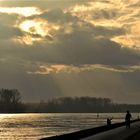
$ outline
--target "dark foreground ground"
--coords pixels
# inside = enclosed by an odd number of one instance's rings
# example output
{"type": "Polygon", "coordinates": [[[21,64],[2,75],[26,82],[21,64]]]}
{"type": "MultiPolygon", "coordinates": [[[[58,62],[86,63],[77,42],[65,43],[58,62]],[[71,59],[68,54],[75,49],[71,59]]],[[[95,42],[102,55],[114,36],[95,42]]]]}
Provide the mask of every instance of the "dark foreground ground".
{"type": "Polygon", "coordinates": [[[140,130],[138,131],[132,135],[125,139],[126,140],[140,140],[140,130]]]}
{"type": "Polygon", "coordinates": [[[135,140],[140,140],[140,134],[139,136],[140,128],[140,122],[134,122],[136,123],[132,123],[130,128],[127,128],[124,126],[109,130],[110,131],[104,131],[106,132],[99,133],[95,135],[90,136],[80,140],[133,140],[137,139],[135,140]]]}
{"type": "MultiPolygon", "coordinates": [[[[50,138],[44,138],[40,140],[82,140],[80,139],[85,140],[104,140],[108,139],[109,140],[110,138],[114,140],[116,138],[120,140],[122,139],[122,140],[133,140],[133,138],[135,138],[134,140],[137,139],[135,140],[140,140],[140,134],[136,132],[139,131],[132,128],[128,130],[125,130],[127,129],[123,128],[122,132],[119,132],[117,135],[117,132],[113,132],[113,134],[111,131],[116,129],[114,128],[118,128],[120,130],[119,128],[122,127],[125,127],[125,122],[120,122],[122,123],[117,123],[113,124],[110,126],[108,126],[106,125],[94,128],[83,130],[71,133],[58,136],[48,137],[50,138]],[[128,137],[127,138],[127,139],[125,138],[127,137],[122,137],[123,135],[128,137]],[[122,138],[121,139],[119,138],[119,134],[122,138]]],[[[140,122],[140,119],[135,120],[131,121],[131,124],[135,123],[140,122]]]]}

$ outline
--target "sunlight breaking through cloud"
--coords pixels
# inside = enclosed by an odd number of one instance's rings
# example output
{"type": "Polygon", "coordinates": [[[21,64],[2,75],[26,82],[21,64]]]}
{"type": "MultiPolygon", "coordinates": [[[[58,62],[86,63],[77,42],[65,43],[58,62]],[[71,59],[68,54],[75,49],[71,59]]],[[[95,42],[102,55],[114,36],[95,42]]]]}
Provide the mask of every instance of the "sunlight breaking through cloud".
{"type": "Polygon", "coordinates": [[[3,13],[14,14],[18,14],[26,17],[34,15],[38,15],[42,13],[41,12],[38,8],[34,7],[0,7],[0,12],[3,13]]]}
{"type": "Polygon", "coordinates": [[[52,74],[69,73],[78,73],[86,71],[98,71],[100,70],[113,72],[118,73],[128,73],[132,72],[131,73],[135,71],[140,71],[140,65],[128,66],[115,66],[117,67],[113,66],[103,65],[98,64],[92,65],[83,65],[79,66],[69,65],[57,64],[53,64],[55,65],[42,65],[38,67],[40,68],[36,71],[33,72],[31,71],[26,72],[29,74],[34,74],[45,75],[52,74]]]}
{"type": "Polygon", "coordinates": [[[38,37],[39,38],[35,37],[37,38],[30,36],[32,35],[25,35],[21,37],[18,37],[13,39],[12,38],[13,42],[18,43],[25,45],[29,47],[32,47],[33,43],[39,41],[43,40],[42,39],[38,37]]]}
{"type": "Polygon", "coordinates": [[[43,37],[47,35],[50,35],[51,37],[51,31],[54,30],[59,30],[60,27],[58,26],[60,25],[50,24],[45,20],[41,19],[35,19],[33,20],[26,20],[22,22],[19,26],[21,29],[22,30],[29,33],[33,34],[37,34],[42,36],[43,37]]]}
{"type": "Polygon", "coordinates": [[[100,0],[102,1],[86,2],[86,4],[78,4],[67,9],[66,8],[67,13],[68,11],[72,13],[72,15],[76,16],[85,22],[93,24],[93,26],[112,27],[118,27],[124,29],[125,29],[125,34],[119,35],[121,36],[112,37],[111,39],[120,44],[124,47],[128,47],[133,49],[137,49],[140,50],[140,41],[139,24],[140,18],[139,14],[140,12],[139,5],[140,1],[138,0],[128,0],[130,1],[122,0],[116,0],[110,1],[100,0]]]}
{"type": "Polygon", "coordinates": [[[60,29],[60,25],[55,24],[51,23],[50,23],[46,20],[40,19],[36,18],[38,19],[28,20],[24,20],[19,23],[16,25],[15,25],[16,27],[21,29],[24,33],[25,34],[24,36],[17,39],[14,39],[22,43],[25,43],[27,45],[34,45],[32,44],[36,41],[40,41],[44,39],[42,38],[48,38],[49,40],[53,40],[53,37],[54,33],[60,29]],[[35,36],[37,37],[34,37],[35,36]]]}
{"type": "Polygon", "coordinates": [[[52,92],[55,95],[62,95],[62,90],[65,95],[71,96],[71,94],[78,96],[85,95],[89,96],[112,97],[120,101],[126,101],[126,96],[122,96],[126,93],[131,97],[135,94],[136,95],[134,99],[129,98],[128,101],[133,102],[138,101],[140,86],[140,35],[140,0],[58,0],[3,0],[0,4],[0,55],[0,77],[1,87],[13,87],[21,90],[26,99],[33,100],[38,100],[38,96],[48,98],[52,97],[52,92]],[[90,84],[92,88],[88,88],[90,84]]]}

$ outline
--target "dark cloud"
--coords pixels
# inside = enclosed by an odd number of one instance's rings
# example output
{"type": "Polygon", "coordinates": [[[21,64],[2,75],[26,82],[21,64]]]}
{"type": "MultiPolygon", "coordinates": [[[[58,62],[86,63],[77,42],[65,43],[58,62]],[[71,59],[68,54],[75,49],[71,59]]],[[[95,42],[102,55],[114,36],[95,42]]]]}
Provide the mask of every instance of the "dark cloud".
{"type": "Polygon", "coordinates": [[[18,19],[18,15],[16,14],[12,14],[0,13],[0,26],[1,24],[8,25],[12,25],[16,24],[16,20],[18,19]]]}
{"type": "MultiPolygon", "coordinates": [[[[109,37],[111,33],[107,31],[107,29],[95,27],[88,27],[82,26],[84,27],[79,27],[74,25],[73,28],[73,32],[69,34],[64,34],[63,32],[65,31],[59,32],[56,36],[56,37],[58,41],[55,41],[51,44],[47,44],[49,43],[45,42],[41,44],[35,44],[34,54],[37,54],[35,55],[38,60],[50,63],[71,64],[75,64],[79,65],[84,64],[98,64],[117,65],[127,65],[138,64],[140,59],[139,54],[132,50],[127,48],[121,48],[121,46],[115,42],[110,40],[109,38],[101,37],[99,37],[105,35],[103,34],[108,34],[109,37]],[[105,29],[106,31],[108,33],[104,33],[105,29]]],[[[34,58],[35,60],[35,57],[31,57],[34,58]]]]}
{"type": "MultiPolygon", "coordinates": [[[[126,48],[121,48],[120,44],[117,43],[113,41],[111,41],[110,37],[123,34],[125,33],[125,30],[121,28],[109,27],[98,26],[92,25],[74,17],[69,13],[65,13],[60,9],[54,9],[44,13],[40,16],[43,19],[47,19],[49,22],[58,23],[61,25],[60,30],[56,31],[55,36],[51,37],[51,41],[54,41],[50,44],[46,39],[42,42],[38,43],[37,42],[32,46],[36,46],[34,48],[34,56],[31,55],[26,57],[32,57],[28,59],[30,59],[36,61],[40,61],[48,63],[73,64],[79,65],[84,64],[97,64],[118,65],[127,65],[138,64],[139,62],[139,54],[138,54],[130,49],[126,48]],[[65,33],[65,29],[70,27],[73,30],[69,33],[65,33]],[[68,21],[69,22],[73,23],[72,24],[67,26],[68,21]],[[63,23],[67,25],[66,27],[63,26],[63,23]]],[[[37,18],[38,16],[34,16],[31,18],[37,18]]],[[[25,50],[31,51],[32,49],[31,50],[27,48],[25,50]]]]}
{"type": "Polygon", "coordinates": [[[18,28],[13,26],[15,25],[18,18],[18,15],[14,14],[10,14],[12,15],[4,13],[0,13],[0,18],[1,16],[0,21],[0,39],[6,39],[13,38],[18,36],[22,36],[23,34],[23,32],[18,28]]]}
{"type": "MultiPolygon", "coordinates": [[[[2,2],[1,6],[10,6],[14,7],[27,6],[35,6],[41,8],[43,13],[40,15],[36,15],[29,17],[24,17],[20,18],[14,14],[0,14],[0,37],[1,41],[0,48],[0,75],[1,87],[6,88],[17,88],[22,92],[25,100],[38,100],[58,96],[85,96],[111,97],[113,100],[122,102],[138,102],[139,92],[140,89],[138,83],[140,82],[139,78],[140,74],[139,70],[134,70],[129,73],[129,67],[140,64],[140,52],[131,48],[123,47],[111,39],[114,37],[124,35],[126,32],[126,27],[122,26],[107,26],[95,24],[92,24],[84,19],[74,15],[68,11],[63,12],[66,8],[79,3],[88,5],[88,3],[72,0],[74,1],[69,2],[65,0],[56,2],[49,0],[51,1],[14,1],[10,2],[6,1],[2,2]],[[49,24],[59,25],[60,28],[45,36],[41,36],[40,34],[34,34],[22,31],[18,28],[14,26],[17,21],[21,23],[22,21],[27,20],[38,19],[38,17],[49,24]],[[88,66],[96,64],[104,65],[105,69],[101,68],[81,71],[77,73],[73,72],[68,73],[64,72],[58,73],[52,73],[45,75],[29,73],[30,72],[34,72],[38,70],[40,65],[47,65],[59,64],[66,65],[73,67],[81,68],[86,65],[88,66]],[[35,41],[29,45],[13,40],[17,38],[21,41],[24,35],[30,36],[31,38],[38,39],[42,39],[39,41],[35,41]],[[117,70],[110,71],[109,68],[116,68],[117,70]],[[128,71],[125,71],[125,67],[128,67],[128,71]],[[128,97],[126,101],[126,96],[128,97]]],[[[103,9],[98,12],[93,13],[93,21],[104,18],[110,20],[118,16],[116,12],[111,9],[109,10],[103,9]]],[[[109,1],[101,1],[105,3],[109,3],[109,1]]],[[[35,28],[31,29],[35,31],[35,28]]]]}
{"type": "Polygon", "coordinates": [[[50,22],[59,23],[61,24],[62,22],[62,24],[70,22],[73,22],[71,23],[78,21],[78,18],[73,16],[69,13],[64,13],[64,11],[63,10],[59,8],[54,8],[56,9],[52,9],[46,12],[45,12],[38,16],[38,17],[49,20],[50,22]]]}
{"type": "MultiPolygon", "coordinates": [[[[29,17],[29,19],[41,18],[46,20],[52,23],[56,23],[61,25],[63,29],[63,24],[67,24],[66,25],[70,23],[75,27],[78,26],[76,27],[80,28],[77,24],[81,24],[81,29],[81,31],[83,27],[84,30],[91,30],[92,34],[96,35],[107,36],[105,37],[109,36],[110,37],[123,34],[125,33],[125,29],[117,27],[107,27],[96,25],[89,24],[84,21],[83,21],[79,18],[73,15],[69,12],[64,12],[62,9],[58,8],[54,8],[56,9],[52,9],[48,11],[44,12],[40,15],[34,16],[29,17]]],[[[100,15],[95,13],[96,16],[100,18],[103,16],[100,15]]],[[[111,16],[110,18],[112,18],[111,16]]],[[[109,12],[108,13],[109,15],[109,12]]]]}
{"type": "MultiPolygon", "coordinates": [[[[39,61],[43,63],[69,64],[81,65],[84,64],[95,64],[116,65],[134,65],[139,64],[140,57],[138,52],[137,54],[137,52],[127,48],[121,48],[121,46],[115,42],[110,40],[109,37],[112,33],[117,34],[116,28],[114,32],[113,30],[101,27],[91,26],[83,24],[82,26],[77,24],[73,24],[72,28],[74,28],[72,32],[68,34],[64,33],[64,32],[63,28],[57,32],[54,38],[52,39],[53,38],[49,36],[45,37],[48,39],[44,40],[45,41],[36,42],[31,46],[33,47],[28,47],[27,45],[16,43],[9,43],[9,49],[4,51],[6,51],[11,56],[17,56],[17,57],[31,61],[39,61]],[[47,42],[49,37],[49,41],[51,38],[51,43],[47,42]]],[[[8,47],[8,41],[7,43],[6,41],[7,45],[8,47]]]]}
{"type": "Polygon", "coordinates": [[[4,39],[13,38],[18,36],[22,36],[23,35],[22,31],[18,28],[10,26],[0,25],[0,30],[1,34],[0,35],[0,39],[4,39]]]}

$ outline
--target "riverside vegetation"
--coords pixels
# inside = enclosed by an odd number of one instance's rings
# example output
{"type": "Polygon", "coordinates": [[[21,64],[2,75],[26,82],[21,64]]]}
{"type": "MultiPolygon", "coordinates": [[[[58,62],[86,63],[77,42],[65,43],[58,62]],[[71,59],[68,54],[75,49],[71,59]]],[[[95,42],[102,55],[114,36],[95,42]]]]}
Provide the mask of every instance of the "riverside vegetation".
{"type": "Polygon", "coordinates": [[[20,92],[16,89],[0,89],[0,113],[95,113],[120,112],[124,112],[127,110],[131,110],[131,112],[140,112],[140,104],[120,104],[112,102],[112,100],[108,98],[104,98],[86,97],[87,96],[81,97],[62,97],[44,101],[42,100],[39,102],[34,103],[30,102],[31,103],[26,103],[22,102],[22,100],[20,92]]]}

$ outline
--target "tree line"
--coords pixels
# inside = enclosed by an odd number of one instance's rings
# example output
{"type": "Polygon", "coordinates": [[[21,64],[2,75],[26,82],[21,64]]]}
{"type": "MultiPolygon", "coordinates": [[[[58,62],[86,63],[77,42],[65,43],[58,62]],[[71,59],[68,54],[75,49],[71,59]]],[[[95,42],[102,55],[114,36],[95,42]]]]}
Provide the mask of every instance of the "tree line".
{"type": "Polygon", "coordinates": [[[54,113],[52,112],[59,113],[79,113],[107,113],[112,112],[112,113],[122,112],[126,112],[126,110],[130,110],[132,112],[140,112],[140,104],[123,104],[113,103],[111,99],[107,98],[101,98],[89,97],[83,96],[85,97],[63,97],[50,100],[46,102],[42,101],[37,105],[35,106],[37,107],[36,110],[38,112],[45,112],[54,113]]]}
{"type": "Polygon", "coordinates": [[[0,113],[32,113],[30,112],[39,113],[83,113],[93,113],[112,112],[126,112],[124,111],[129,110],[132,112],[140,112],[140,104],[123,104],[113,103],[111,99],[107,98],[103,98],[87,97],[86,96],[82,97],[66,97],[56,98],[49,100],[45,101],[41,100],[40,102],[36,103],[26,103],[22,102],[22,100],[20,92],[16,89],[0,89],[0,113]]]}

